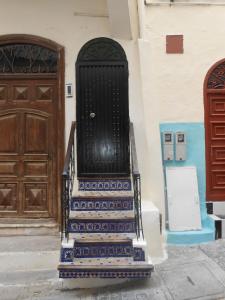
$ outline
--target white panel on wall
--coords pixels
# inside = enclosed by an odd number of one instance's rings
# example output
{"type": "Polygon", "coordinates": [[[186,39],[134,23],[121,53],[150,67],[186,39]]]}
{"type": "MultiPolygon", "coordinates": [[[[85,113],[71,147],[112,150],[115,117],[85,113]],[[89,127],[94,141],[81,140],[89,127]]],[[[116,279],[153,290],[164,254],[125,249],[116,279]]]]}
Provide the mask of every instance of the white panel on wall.
{"type": "Polygon", "coordinates": [[[167,167],[166,170],[167,192],[168,209],[168,213],[169,229],[172,231],[201,230],[201,224],[200,207],[198,189],[198,183],[197,178],[196,167],[192,166],[188,167],[167,167]]]}

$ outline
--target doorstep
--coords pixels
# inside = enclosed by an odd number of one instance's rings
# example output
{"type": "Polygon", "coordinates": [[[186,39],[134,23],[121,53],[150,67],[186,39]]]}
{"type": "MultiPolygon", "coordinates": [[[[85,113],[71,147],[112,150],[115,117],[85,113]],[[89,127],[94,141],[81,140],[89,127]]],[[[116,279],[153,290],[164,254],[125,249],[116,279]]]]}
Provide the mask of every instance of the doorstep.
{"type": "Polygon", "coordinates": [[[59,227],[55,220],[53,219],[35,219],[15,218],[2,218],[0,221],[0,236],[9,236],[28,235],[32,236],[47,235],[59,235],[59,227]]]}

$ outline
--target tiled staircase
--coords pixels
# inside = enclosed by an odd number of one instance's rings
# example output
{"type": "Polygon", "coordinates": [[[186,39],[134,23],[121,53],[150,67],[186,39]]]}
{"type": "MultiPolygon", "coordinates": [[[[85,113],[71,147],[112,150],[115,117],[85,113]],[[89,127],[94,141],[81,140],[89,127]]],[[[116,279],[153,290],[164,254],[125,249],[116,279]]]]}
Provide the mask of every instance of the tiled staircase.
{"type": "Polygon", "coordinates": [[[137,240],[137,227],[135,213],[134,193],[131,178],[117,178],[115,179],[82,179],[74,181],[72,196],[69,200],[69,206],[66,224],[67,237],[62,240],[60,263],[58,267],[60,278],[94,278],[113,279],[118,278],[137,279],[150,277],[153,267],[146,251],[146,244],[142,237],[137,240]]]}

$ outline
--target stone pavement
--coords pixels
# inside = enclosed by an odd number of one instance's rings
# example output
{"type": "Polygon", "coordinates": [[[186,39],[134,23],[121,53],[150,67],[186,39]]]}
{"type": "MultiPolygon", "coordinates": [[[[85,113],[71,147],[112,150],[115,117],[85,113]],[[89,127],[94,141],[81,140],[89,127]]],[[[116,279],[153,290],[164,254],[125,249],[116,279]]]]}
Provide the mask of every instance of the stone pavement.
{"type": "MultiPolygon", "coordinates": [[[[60,287],[56,271],[50,263],[45,269],[30,269],[4,272],[0,267],[0,300],[7,300],[70,300],[74,299],[81,300],[179,300],[199,299],[203,300],[214,300],[225,299],[225,240],[219,240],[211,243],[195,246],[184,247],[178,246],[168,246],[168,251],[169,259],[156,267],[151,279],[144,281],[129,282],[125,284],[104,288],[80,290],[60,290],[60,287]]],[[[50,243],[52,252],[58,245],[57,238],[53,237],[50,241],[46,238],[43,244],[44,249],[48,248],[50,243]]],[[[28,251],[32,251],[32,246],[38,245],[39,252],[42,238],[32,237],[33,241],[27,244],[28,251]]],[[[1,258],[1,252],[4,253],[7,241],[0,239],[0,260],[1,258]]],[[[18,240],[18,252],[22,250],[22,237],[18,240]]]]}

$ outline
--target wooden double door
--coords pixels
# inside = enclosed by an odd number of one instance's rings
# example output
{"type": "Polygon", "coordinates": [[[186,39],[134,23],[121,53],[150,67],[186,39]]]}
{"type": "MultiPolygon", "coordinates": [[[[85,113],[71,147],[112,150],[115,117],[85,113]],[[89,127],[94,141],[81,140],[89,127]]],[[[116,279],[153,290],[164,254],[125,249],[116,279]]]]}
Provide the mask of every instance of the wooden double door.
{"type": "Polygon", "coordinates": [[[50,217],[54,215],[54,198],[56,201],[57,171],[56,157],[57,121],[57,83],[56,79],[36,78],[26,78],[17,79],[9,78],[0,80],[0,216],[9,217],[50,217]]]}

